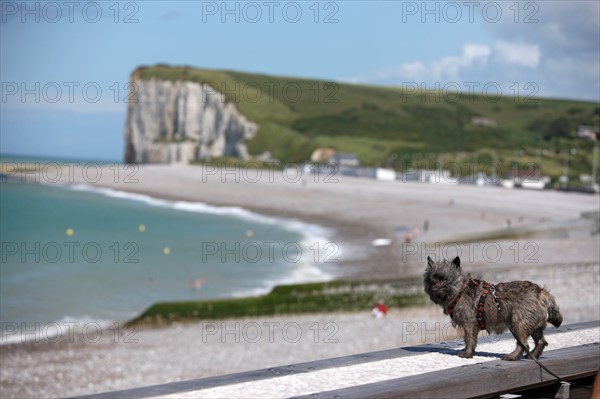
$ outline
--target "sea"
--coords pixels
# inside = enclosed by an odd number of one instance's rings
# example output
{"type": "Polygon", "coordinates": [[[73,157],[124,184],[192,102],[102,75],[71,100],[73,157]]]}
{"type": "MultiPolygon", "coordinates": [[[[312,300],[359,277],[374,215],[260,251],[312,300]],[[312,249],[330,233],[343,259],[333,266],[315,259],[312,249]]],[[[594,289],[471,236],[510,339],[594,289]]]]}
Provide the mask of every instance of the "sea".
{"type": "MultiPolygon", "coordinates": [[[[275,285],[305,282],[327,281],[333,279],[343,248],[332,239],[334,232],[328,228],[295,220],[270,217],[236,207],[218,207],[196,202],[173,201],[88,185],[62,185],[46,182],[24,182],[17,177],[3,175],[0,184],[0,319],[3,344],[28,340],[52,339],[52,334],[63,334],[66,327],[93,325],[103,327],[129,320],[157,302],[182,301],[252,296],[268,293],[275,285]]],[[[3,162],[16,160],[3,156],[3,162]]]]}

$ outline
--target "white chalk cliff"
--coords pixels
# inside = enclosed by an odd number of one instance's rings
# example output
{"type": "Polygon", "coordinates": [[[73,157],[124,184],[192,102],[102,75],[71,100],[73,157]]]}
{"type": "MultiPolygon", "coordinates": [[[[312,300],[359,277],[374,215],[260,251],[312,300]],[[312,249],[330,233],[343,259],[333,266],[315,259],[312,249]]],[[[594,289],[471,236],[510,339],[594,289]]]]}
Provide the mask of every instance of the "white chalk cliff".
{"type": "Polygon", "coordinates": [[[126,145],[125,150],[125,161],[132,163],[186,163],[192,160],[209,159],[222,156],[232,156],[247,160],[251,158],[244,142],[256,134],[257,126],[240,113],[232,102],[226,102],[224,96],[205,84],[183,81],[140,80],[135,72],[132,78],[125,134],[126,145]]]}

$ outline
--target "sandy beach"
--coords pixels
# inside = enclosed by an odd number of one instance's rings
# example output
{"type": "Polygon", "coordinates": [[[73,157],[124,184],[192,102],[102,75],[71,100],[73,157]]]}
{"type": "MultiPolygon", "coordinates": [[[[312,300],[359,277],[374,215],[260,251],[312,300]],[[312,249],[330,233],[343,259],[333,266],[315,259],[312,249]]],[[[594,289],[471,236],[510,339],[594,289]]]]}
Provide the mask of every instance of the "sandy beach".
{"type": "MultiPolygon", "coordinates": [[[[103,168],[100,176],[94,171],[75,168],[73,174],[63,173],[61,183],[81,184],[130,192],[178,201],[201,202],[218,206],[236,206],[266,215],[296,219],[330,228],[333,240],[341,245],[343,253],[336,267],[336,277],[356,279],[421,275],[427,255],[437,257],[461,255],[464,269],[484,276],[487,280],[530,279],[546,286],[554,293],[568,323],[600,319],[600,258],[597,234],[589,234],[593,224],[581,218],[581,212],[598,211],[598,196],[549,191],[544,192],[460,185],[387,182],[339,176],[317,175],[298,176],[298,170],[287,171],[246,169],[217,169],[211,166],[175,166],[149,165],[127,170],[121,165],[119,170],[103,168]],[[515,232],[534,228],[536,234],[487,241],[478,245],[448,244],[463,237],[506,231],[507,221],[515,232]],[[392,238],[391,246],[373,247],[372,241],[378,238],[392,238]],[[395,234],[403,226],[413,232],[412,242],[404,242],[404,234],[395,234]],[[423,227],[426,219],[429,225],[426,232],[423,227]]],[[[457,334],[439,308],[431,306],[426,308],[393,309],[385,319],[373,319],[368,312],[292,316],[200,322],[139,331],[128,335],[105,330],[97,343],[77,333],[56,342],[27,342],[2,345],[0,397],[53,397],[85,394],[223,374],[456,338],[457,334]]]]}

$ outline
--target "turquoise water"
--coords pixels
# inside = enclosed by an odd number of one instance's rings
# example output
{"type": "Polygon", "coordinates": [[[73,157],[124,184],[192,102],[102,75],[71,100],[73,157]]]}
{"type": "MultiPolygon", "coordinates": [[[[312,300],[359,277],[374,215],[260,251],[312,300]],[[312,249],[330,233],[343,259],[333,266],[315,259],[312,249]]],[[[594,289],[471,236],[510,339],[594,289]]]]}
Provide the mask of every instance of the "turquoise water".
{"type": "Polygon", "coordinates": [[[0,319],[4,331],[14,325],[71,321],[121,321],[133,317],[155,302],[203,299],[253,295],[266,292],[278,283],[328,280],[329,276],[315,261],[311,247],[322,246],[328,231],[314,226],[256,215],[238,208],[218,208],[198,203],[164,201],[145,196],[83,186],[71,187],[13,182],[0,183],[0,319]]]}

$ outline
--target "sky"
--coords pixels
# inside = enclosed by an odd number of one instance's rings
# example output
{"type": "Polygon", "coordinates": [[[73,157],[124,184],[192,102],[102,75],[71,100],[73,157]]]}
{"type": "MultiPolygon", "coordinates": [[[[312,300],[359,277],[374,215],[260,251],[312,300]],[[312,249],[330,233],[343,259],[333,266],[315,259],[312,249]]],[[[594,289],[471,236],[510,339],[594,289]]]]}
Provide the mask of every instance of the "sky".
{"type": "Polygon", "coordinates": [[[1,1],[0,5],[0,77],[1,82],[0,125],[0,153],[8,154],[119,161],[123,159],[127,88],[130,73],[138,66],[157,63],[321,79],[329,81],[402,87],[426,87],[482,94],[491,93],[523,97],[534,96],[600,101],[600,2],[596,1],[288,1],[71,1],[1,1]]]}

